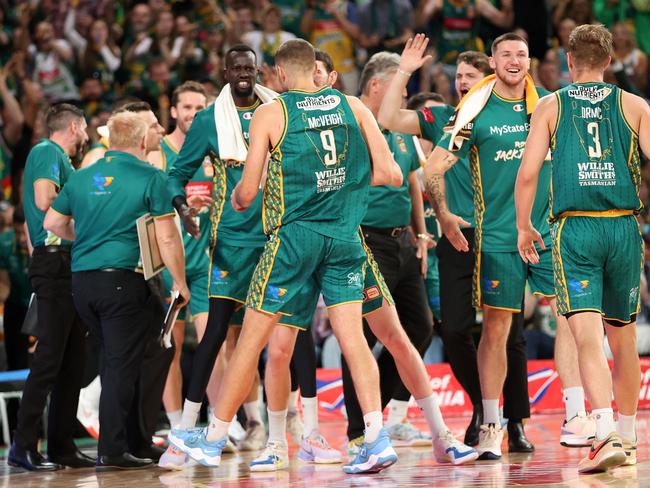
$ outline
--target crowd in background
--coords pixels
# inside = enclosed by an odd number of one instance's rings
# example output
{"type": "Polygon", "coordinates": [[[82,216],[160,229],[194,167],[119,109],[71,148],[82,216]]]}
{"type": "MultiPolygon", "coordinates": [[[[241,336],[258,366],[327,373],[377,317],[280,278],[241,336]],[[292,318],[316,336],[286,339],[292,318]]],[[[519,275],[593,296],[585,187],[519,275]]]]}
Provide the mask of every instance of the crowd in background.
{"type": "MultiPolygon", "coordinates": [[[[105,124],[115,102],[131,97],[149,101],[166,132],[173,130],[168,112],[172,90],[186,80],[200,81],[211,96],[216,96],[223,85],[223,56],[230,45],[246,43],[257,52],[261,83],[274,88],[273,54],[282,42],[295,36],[309,40],[316,47],[329,53],[340,76],[337,87],[349,94],[357,94],[360,69],[371,54],[384,50],[400,53],[407,39],[418,31],[431,36],[433,60],[409,84],[409,95],[423,90],[439,93],[447,104],[457,103],[453,80],[457,53],[471,49],[489,52],[491,41],[503,32],[514,30],[529,40],[532,62],[531,71],[538,84],[552,91],[570,83],[565,54],[570,31],[578,24],[597,22],[605,24],[614,35],[614,59],[606,74],[607,80],[648,99],[650,95],[648,56],[650,52],[650,0],[551,0],[532,2],[525,0],[317,0],[163,0],[138,1],[90,0],[0,0],[0,183],[2,193],[0,207],[0,301],[5,302],[5,336],[13,333],[7,322],[22,321],[31,293],[26,275],[28,252],[22,228],[21,177],[28,151],[44,134],[43,114],[51,104],[68,100],[82,108],[87,118],[91,145],[101,139],[96,129],[105,124]]],[[[529,338],[535,345],[540,333],[552,338],[552,323],[546,304],[530,303],[530,320],[536,324],[529,338]]],[[[645,164],[641,198],[648,204],[649,166],[645,164]]],[[[649,322],[650,298],[646,287],[644,312],[639,323],[649,322]]],[[[29,346],[26,338],[8,337],[21,351],[29,346]]],[[[9,358],[9,368],[28,367],[21,359],[9,358]]],[[[644,232],[650,242],[650,218],[644,214],[644,232]]],[[[326,337],[326,326],[313,329],[326,337]]],[[[650,254],[645,267],[650,271],[650,254]]]]}

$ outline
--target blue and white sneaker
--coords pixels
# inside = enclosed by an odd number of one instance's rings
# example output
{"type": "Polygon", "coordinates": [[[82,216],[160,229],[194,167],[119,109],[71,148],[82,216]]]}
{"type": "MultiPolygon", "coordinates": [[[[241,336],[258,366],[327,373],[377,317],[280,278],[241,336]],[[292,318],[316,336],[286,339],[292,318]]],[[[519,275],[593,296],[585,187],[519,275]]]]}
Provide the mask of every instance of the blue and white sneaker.
{"type": "Polygon", "coordinates": [[[276,471],[288,468],[289,464],[288,450],[288,446],[286,443],[274,441],[268,441],[266,447],[258,457],[252,460],[249,466],[251,472],[259,472],[276,471]]]}
{"type": "Polygon", "coordinates": [[[207,440],[207,435],[208,427],[203,428],[183,429],[173,429],[168,436],[168,440],[173,446],[189,455],[193,459],[205,466],[212,467],[219,467],[222,452],[227,444],[228,439],[227,435],[215,441],[211,442],[207,440]]]}
{"type": "Polygon", "coordinates": [[[434,455],[438,463],[450,463],[457,465],[476,460],[478,457],[478,452],[473,448],[462,443],[455,438],[450,431],[444,431],[434,442],[434,455]]]}
{"type": "Polygon", "coordinates": [[[382,428],[378,437],[373,443],[369,444],[364,442],[354,460],[349,464],[344,465],[343,470],[347,474],[377,473],[395,463],[398,459],[397,455],[391,444],[390,437],[386,429],[382,428]]]}

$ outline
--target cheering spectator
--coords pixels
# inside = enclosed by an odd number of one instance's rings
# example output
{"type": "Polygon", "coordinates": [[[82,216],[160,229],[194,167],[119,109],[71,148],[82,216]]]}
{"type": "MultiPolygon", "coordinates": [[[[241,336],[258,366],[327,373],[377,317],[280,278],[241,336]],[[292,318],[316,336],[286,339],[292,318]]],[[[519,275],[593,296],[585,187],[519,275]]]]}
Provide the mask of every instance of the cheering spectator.
{"type": "Polygon", "coordinates": [[[620,63],[623,69],[633,85],[641,92],[644,93],[647,85],[648,71],[648,56],[637,47],[632,33],[628,24],[623,22],[615,23],[612,34],[613,32],[614,64],[620,63]]]}
{"type": "Polygon", "coordinates": [[[281,22],[280,11],[278,7],[270,4],[264,8],[261,15],[262,23],[262,29],[245,33],[242,37],[242,41],[254,49],[259,64],[266,64],[270,66],[274,65],[274,57],[275,53],[282,44],[288,40],[295,38],[295,35],[289,32],[281,30],[281,22]]]}
{"type": "Polygon", "coordinates": [[[146,4],[137,4],[131,9],[130,22],[130,31],[126,33],[125,45],[129,46],[124,55],[124,66],[127,75],[128,83],[138,88],[142,86],[142,78],[150,57],[149,55],[153,42],[153,38],[148,34],[152,19],[151,8],[146,4]]]}
{"type": "Polygon", "coordinates": [[[413,36],[413,9],[409,0],[372,0],[359,9],[358,22],[361,32],[359,42],[361,46],[367,49],[369,57],[376,53],[381,51],[400,52],[409,38],[413,36]]]}
{"type": "Polygon", "coordinates": [[[79,93],[69,66],[72,62],[74,57],[73,51],[68,42],[62,39],[55,39],[54,28],[50,22],[42,21],[37,24],[34,35],[35,45],[31,50],[34,56],[33,79],[40,84],[47,99],[52,103],[68,100],[79,100],[79,93]]]}

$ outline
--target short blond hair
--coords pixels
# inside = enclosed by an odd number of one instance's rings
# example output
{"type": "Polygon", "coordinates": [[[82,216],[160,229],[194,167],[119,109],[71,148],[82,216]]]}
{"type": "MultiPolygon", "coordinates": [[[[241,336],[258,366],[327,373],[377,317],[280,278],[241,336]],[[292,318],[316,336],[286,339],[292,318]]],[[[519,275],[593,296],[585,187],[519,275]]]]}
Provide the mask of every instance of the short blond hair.
{"type": "Polygon", "coordinates": [[[128,149],[136,149],[140,148],[141,143],[147,132],[148,126],[137,113],[129,112],[124,111],[114,114],[109,119],[107,123],[109,134],[109,147],[128,149]]]}
{"type": "Polygon", "coordinates": [[[575,28],[571,33],[569,39],[569,47],[568,52],[572,54],[576,66],[581,67],[595,68],[603,65],[611,54],[613,43],[612,34],[601,24],[584,24],[575,28]]]}
{"type": "Polygon", "coordinates": [[[315,67],[315,52],[313,47],[310,43],[303,39],[293,39],[284,42],[278,49],[275,55],[275,63],[287,71],[293,73],[310,73],[314,71],[315,67]]]}

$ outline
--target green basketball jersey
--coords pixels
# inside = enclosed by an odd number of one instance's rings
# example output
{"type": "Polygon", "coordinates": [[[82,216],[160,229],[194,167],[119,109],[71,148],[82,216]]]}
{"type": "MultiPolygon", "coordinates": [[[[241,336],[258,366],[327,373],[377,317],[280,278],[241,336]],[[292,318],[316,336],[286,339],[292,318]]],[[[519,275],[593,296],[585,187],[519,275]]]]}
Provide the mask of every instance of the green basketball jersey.
{"type": "Polygon", "coordinates": [[[325,87],[315,92],[289,91],[276,98],[283,108],[285,122],[283,136],[272,152],[265,189],[263,214],[266,233],[272,233],[281,226],[293,221],[329,237],[350,241],[358,241],[358,227],[367,209],[371,166],[367,147],[359,126],[345,96],[335,89],[325,87]]]}
{"type": "Polygon", "coordinates": [[[640,158],[638,147],[638,135],[626,122],[621,103],[622,89],[606,83],[581,83],[570,85],[556,92],[558,104],[558,121],[551,143],[553,157],[551,218],[556,218],[565,212],[578,211],[638,210],[643,206],[639,200],[640,158]]]}
{"type": "MultiPolygon", "coordinates": [[[[202,208],[197,216],[201,235],[198,240],[186,232],[182,232],[185,251],[186,268],[188,272],[206,270],[209,265],[210,215],[210,209],[202,208]]],[[[208,196],[212,197],[212,179],[214,171],[211,163],[207,157],[185,187],[186,197],[194,195],[208,196]]],[[[161,151],[163,155],[163,169],[167,175],[178,157],[178,151],[166,136],[161,140],[161,151]]]]}
{"type": "MultiPolygon", "coordinates": [[[[213,185],[214,209],[211,215],[213,223],[211,230],[211,238],[215,243],[217,238],[226,240],[231,245],[243,247],[263,247],[267,240],[262,229],[262,196],[260,192],[247,210],[243,212],[236,212],[230,203],[230,193],[242,177],[245,161],[225,161],[219,158],[219,146],[215,120],[214,104],[196,114],[177,159],[169,170],[168,184],[172,196],[185,195],[186,185],[200,169],[204,162],[204,158],[208,156],[214,168],[213,185]]],[[[238,108],[244,138],[248,142],[248,131],[252,114],[260,102],[251,107],[238,108]]]]}
{"type": "Polygon", "coordinates": [[[62,241],[59,237],[43,228],[45,213],[36,206],[35,200],[34,183],[40,179],[50,180],[56,187],[57,191],[61,191],[68,179],[75,172],[70,159],[61,146],[48,139],[44,139],[31,149],[26,162],[23,179],[23,202],[25,217],[28,228],[30,240],[33,246],[52,245],[70,245],[70,241],[62,241]]]}
{"type": "MultiPolygon", "coordinates": [[[[515,100],[502,98],[493,91],[485,106],[479,114],[466,128],[471,131],[461,147],[455,154],[461,158],[469,155],[470,167],[474,196],[477,247],[492,252],[517,252],[517,231],[515,223],[514,188],[529,129],[529,125],[524,99],[515,100]]],[[[541,171],[532,214],[533,225],[541,233],[546,245],[550,245],[550,232],[548,223],[549,209],[550,175],[551,168],[550,161],[546,161],[541,171]]],[[[438,144],[444,148],[448,148],[450,133],[446,132],[438,144]]],[[[537,89],[540,96],[548,93],[541,89],[537,89]]]]}

